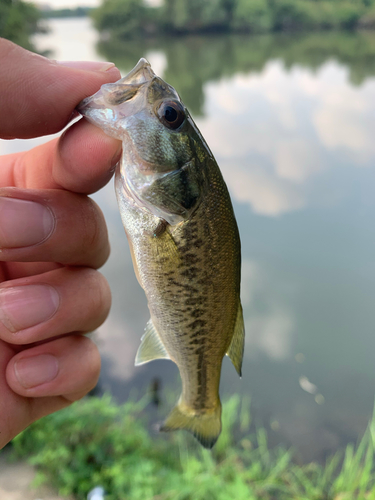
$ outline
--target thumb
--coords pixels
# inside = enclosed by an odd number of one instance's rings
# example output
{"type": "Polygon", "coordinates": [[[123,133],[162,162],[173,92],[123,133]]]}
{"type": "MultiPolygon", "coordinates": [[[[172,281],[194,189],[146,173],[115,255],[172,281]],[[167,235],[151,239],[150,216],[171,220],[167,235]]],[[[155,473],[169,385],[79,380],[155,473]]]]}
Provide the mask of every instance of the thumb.
{"type": "Polygon", "coordinates": [[[5,39],[0,39],[0,106],[2,118],[0,122],[0,138],[28,138],[55,133],[61,130],[70,120],[73,112],[78,103],[84,98],[96,92],[102,84],[116,81],[121,77],[117,68],[110,63],[81,62],[59,63],[30,52],[5,39]]]}

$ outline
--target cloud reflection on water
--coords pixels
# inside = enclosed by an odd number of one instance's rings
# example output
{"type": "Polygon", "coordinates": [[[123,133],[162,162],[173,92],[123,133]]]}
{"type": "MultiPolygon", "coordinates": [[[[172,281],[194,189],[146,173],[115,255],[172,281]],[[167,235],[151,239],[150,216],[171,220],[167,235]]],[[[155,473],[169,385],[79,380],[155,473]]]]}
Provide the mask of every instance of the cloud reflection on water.
{"type": "Polygon", "coordinates": [[[233,196],[239,201],[248,203],[256,213],[269,216],[276,216],[303,208],[319,199],[316,189],[308,190],[308,184],[317,181],[322,182],[324,173],[339,164],[341,158],[356,160],[355,164],[367,165],[375,158],[375,145],[371,132],[375,127],[375,81],[369,78],[360,89],[349,84],[347,70],[335,62],[327,62],[316,72],[303,68],[295,68],[288,73],[279,61],[270,61],[260,74],[239,74],[205,86],[205,109],[207,118],[198,119],[198,125],[218,160],[233,196]]]}
{"type": "Polygon", "coordinates": [[[259,264],[244,257],[242,264],[242,279],[241,296],[244,313],[246,337],[245,348],[245,357],[250,359],[259,357],[259,353],[265,354],[273,360],[282,361],[292,357],[293,341],[296,334],[294,317],[292,313],[278,292],[272,285],[273,281],[270,273],[259,264]]]}

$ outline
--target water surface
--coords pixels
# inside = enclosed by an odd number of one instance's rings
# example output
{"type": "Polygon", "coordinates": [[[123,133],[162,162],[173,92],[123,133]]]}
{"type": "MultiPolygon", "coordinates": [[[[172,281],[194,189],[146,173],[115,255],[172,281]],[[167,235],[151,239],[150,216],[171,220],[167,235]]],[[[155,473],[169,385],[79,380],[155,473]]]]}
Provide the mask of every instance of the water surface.
{"type": "MultiPolygon", "coordinates": [[[[295,446],[300,460],[321,459],[350,442],[355,442],[364,430],[372,412],[375,388],[375,197],[375,37],[371,34],[333,34],[249,37],[235,36],[128,42],[122,44],[100,43],[87,18],[51,20],[51,34],[37,38],[40,50],[53,49],[55,58],[68,60],[79,59],[114,60],[123,73],[132,68],[140,56],[147,56],[156,71],[177,89],[188,106],[221,167],[232,196],[241,236],[243,259],[242,297],[246,328],[246,346],[242,381],[228,359],[224,360],[221,390],[223,396],[235,392],[251,395],[253,420],[269,428],[271,442],[295,446]]],[[[103,270],[113,290],[113,306],[109,318],[96,334],[103,359],[101,388],[110,390],[120,399],[125,399],[134,387],[144,392],[154,377],[159,377],[164,387],[178,392],[178,369],[169,361],[157,361],[135,369],[134,359],[148,316],[146,301],[134,275],[131,259],[116,204],[113,187],[111,183],[93,197],[103,209],[108,223],[112,253],[103,270]]],[[[24,149],[39,141],[1,141],[0,152],[5,153],[24,149]]],[[[166,404],[161,410],[165,415],[169,408],[166,404]]]]}

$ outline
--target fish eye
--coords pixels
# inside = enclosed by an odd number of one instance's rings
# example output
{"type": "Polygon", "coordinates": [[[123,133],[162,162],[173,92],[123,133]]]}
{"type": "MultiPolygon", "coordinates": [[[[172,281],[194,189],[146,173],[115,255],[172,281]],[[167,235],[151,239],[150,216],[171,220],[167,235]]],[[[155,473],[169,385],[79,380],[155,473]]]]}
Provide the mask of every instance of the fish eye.
{"type": "Polygon", "coordinates": [[[177,101],[165,101],[167,102],[162,102],[157,111],[158,118],[164,125],[173,130],[178,129],[184,121],[186,117],[183,106],[177,101]]]}

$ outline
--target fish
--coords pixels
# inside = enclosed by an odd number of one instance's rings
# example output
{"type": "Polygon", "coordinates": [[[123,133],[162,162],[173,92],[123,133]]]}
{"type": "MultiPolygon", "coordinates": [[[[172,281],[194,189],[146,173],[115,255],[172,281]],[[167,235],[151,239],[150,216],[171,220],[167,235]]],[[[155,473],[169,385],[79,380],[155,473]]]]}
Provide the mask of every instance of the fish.
{"type": "Polygon", "coordinates": [[[155,74],[147,60],[142,57],[136,66],[124,77],[115,83],[104,84],[99,91],[81,102],[77,110],[87,119],[109,135],[122,141],[123,149],[121,160],[116,168],[115,187],[119,209],[129,244],[136,276],[147,297],[150,316],[136,356],[135,365],[141,365],[155,359],[170,359],[177,365],[182,381],[181,397],[159,429],[163,431],[186,430],[193,434],[203,447],[212,448],[221,433],[221,406],[219,387],[223,356],[228,355],[240,377],[244,348],[244,324],[240,295],[241,261],[240,237],[228,189],[213,155],[176,90],[155,74]]]}

